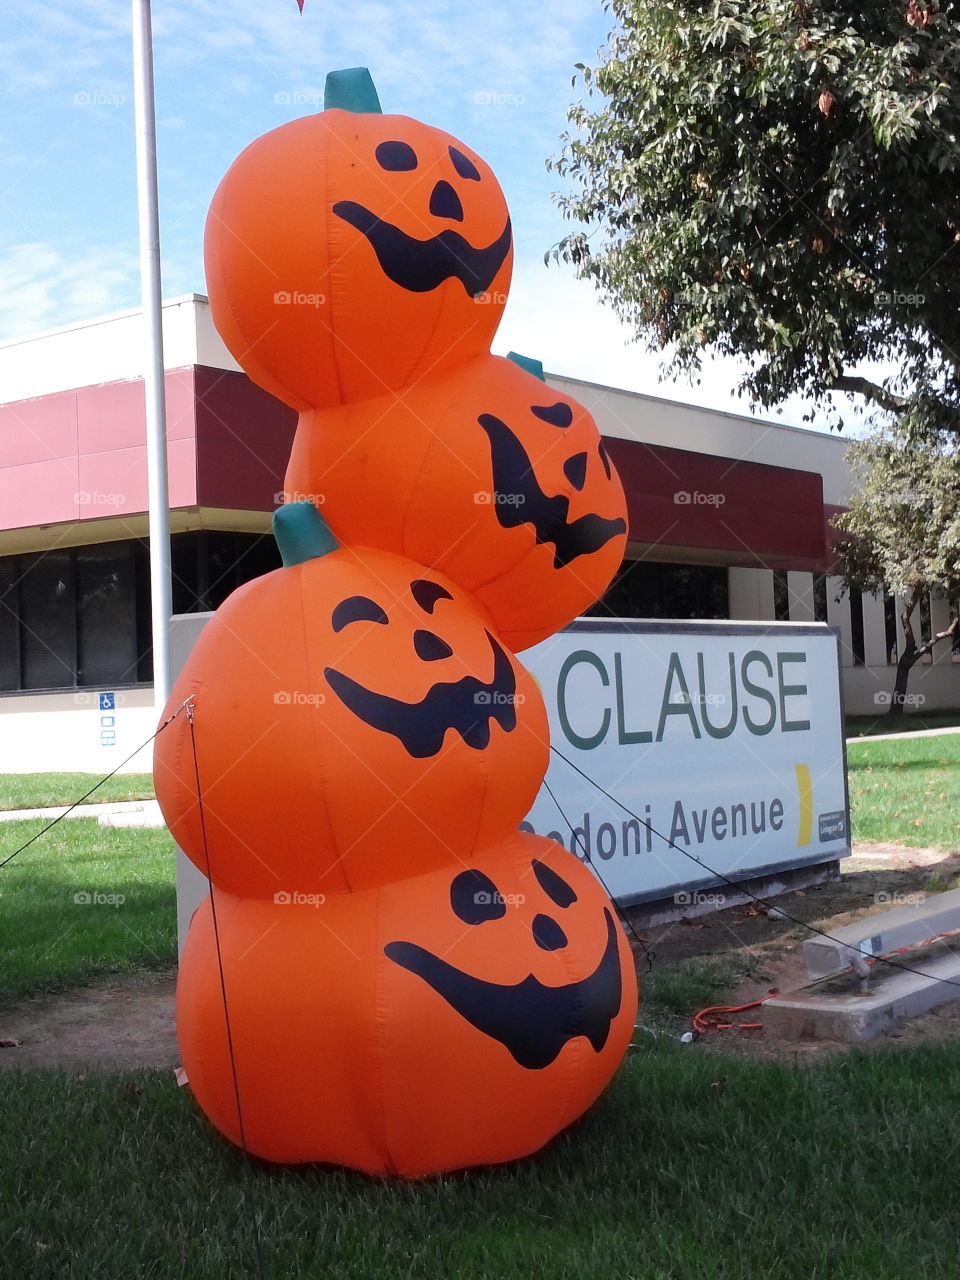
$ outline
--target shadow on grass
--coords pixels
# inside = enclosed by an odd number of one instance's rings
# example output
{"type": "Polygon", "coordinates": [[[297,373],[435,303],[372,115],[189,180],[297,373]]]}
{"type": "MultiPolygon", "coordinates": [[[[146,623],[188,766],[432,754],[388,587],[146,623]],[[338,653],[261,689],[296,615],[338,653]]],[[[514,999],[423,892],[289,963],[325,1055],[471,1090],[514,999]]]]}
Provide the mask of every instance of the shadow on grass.
{"type": "MultiPolygon", "coordinates": [[[[656,1042],[632,1052],[614,1085],[594,1111],[531,1160],[412,1184],[370,1179],[327,1168],[281,1169],[248,1161],[216,1135],[169,1075],[87,1076],[81,1082],[50,1072],[5,1076],[5,1108],[11,1136],[0,1173],[0,1220],[9,1275],[107,1280],[135,1275],[188,1276],[193,1280],[255,1275],[251,1215],[261,1222],[266,1275],[280,1278],[532,1277],[536,1280],[625,1276],[654,1280],[863,1280],[928,1280],[955,1276],[958,1209],[943,1180],[953,1158],[960,1085],[956,1047],[944,1045],[848,1057],[810,1070],[718,1059],[697,1049],[656,1042]]],[[[497,1108],[478,1082],[470,1082],[488,1124],[500,1123],[497,1108]]],[[[318,1105],[337,1105],[318,1080],[318,1105]]]]}

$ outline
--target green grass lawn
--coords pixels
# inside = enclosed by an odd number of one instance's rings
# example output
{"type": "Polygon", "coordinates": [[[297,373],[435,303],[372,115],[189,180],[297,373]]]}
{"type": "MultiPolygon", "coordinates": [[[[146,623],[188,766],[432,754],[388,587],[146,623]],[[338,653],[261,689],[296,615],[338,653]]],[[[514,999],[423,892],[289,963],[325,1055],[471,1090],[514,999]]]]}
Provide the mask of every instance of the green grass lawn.
{"type": "Polygon", "coordinates": [[[661,1040],[634,1049],[609,1093],[592,1112],[533,1161],[415,1184],[373,1181],[332,1169],[250,1166],[211,1130],[170,1073],[69,1077],[51,1072],[3,1074],[6,1133],[22,1135],[0,1164],[1,1273],[41,1280],[129,1280],[130,1276],[203,1280],[257,1276],[251,1246],[250,1201],[261,1222],[266,1275],[275,1280],[357,1277],[363,1280],[515,1280],[956,1280],[960,1203],[952,1189],[960,1092],[955,1049],[945,1046],[856,1054],[809,1069],[725,1059],[661,1040]]]}
{"type": "MultiPolygon", "coordinates": [[[[43,807],[72,804],[97,783],[101,775],[82,773],[36,773],[32,774],[0,774],[0,810],[43,807]]],[[[89,798],[88,803],[134,800],[154,797],[153,776],[147,773],[116,775],[106,781],[89,798]]]]}
{"type": "Polygon", "coordinates": [[[897,717],[890,717],[887,713],[877,716],[848,716],[845,720],[845,730],[847,738],[855,738],[861,736],[896,734],[937,728],[960,727],[960,711],[923,714],[911,712],[897,717]]]}
{"type": "MultiPolygon", "coordinates": [[[[96,974],[171,964],[175,958],[176,914],[174,884],[174,846],[167,830],[100,828],[94,819],[64,819],[0,870],[0,1000],[7,1001],[28,994],[85,981],[96,974]]],[[[45,825],[43,819],[0,823],[0,862],[45,825]]]]}
{"type": "Polygon", "coordinates": [[[926,738],[879,742],[851,742],[847,749],[852,831],[855,839],[894,842],[912,846],[941,848],[949,852],[960,848],[960,733],[926,738]]]}
{"type": "MultiPolygon", "coordinates": [[[[533,1161],[413,1185],[372,1181],[340,1171],[251,1165],[214,1133],[170,1073],[2,1072],[7,1144],[0,1170],[0,1274],[43,1280],[126,1280],[133,1276],[209,1280],[257,1275],[251,1241],[250,1199],[261,1222],[266,1275],[275,1280],[357,1277],[368,1280],[514,1280],[955,1280],[960,1201],[950,1192],[960,1101],[957,1045],[945,1044],[841,1056],[808,1069],[729,1058],[642,1032],[612,1088],[595,1110],[533,1161]]],[[[91,818],[59,823],[0,871],[0,1001],[78,983],[97,975],[171,964],[175,955],[174,863],[166,831],[100,828],[91,818]]],[[[954,849],[960,800],[960,735],[851,745],[848,752],[855,836],[954,849]]],[[[639,1019],[644,1026],[676,1031],[692,1010],[722,999],[756,962],[734,955],[690,958],[659,969],[639,1019]]],[[[45,824],[35,821],[0,824],[0,861],[45,824]]],[[[43,783],[24,782],[23,795],[45,791],[51,803],[77,798],[77,775],[65,775],[71,790],[43,775],[43,783]]]]}

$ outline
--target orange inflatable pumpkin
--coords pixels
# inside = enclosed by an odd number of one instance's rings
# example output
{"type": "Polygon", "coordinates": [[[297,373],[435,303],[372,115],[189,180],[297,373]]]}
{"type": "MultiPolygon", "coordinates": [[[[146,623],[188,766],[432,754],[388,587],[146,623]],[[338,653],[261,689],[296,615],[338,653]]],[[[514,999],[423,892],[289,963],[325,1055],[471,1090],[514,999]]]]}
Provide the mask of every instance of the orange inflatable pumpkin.
{"type": "MultiPolygon", "coordinates": [[[[217,917],[245,1146],[257,1156],[279,1162],[327,1161],[376,1174],[398,1174],[410,1178],[521,1157],[537,1150],[590,1106],[612,1076],[630,1040],[636,1016],[636,983],[631,952],[607,897],[592,874],[564,849],[543,837],[514,834],[465,870],[446,869],[312,906],[237,899],[217,891],[217,917]]],[[[177,1024],[183,1063],[198,1102],[216,1126],[237,1143],[240,1136],[209,902],[199,909],[189,933],[177,996],[177,1024]]]]}
{"type": "Polygon", "coordinates": [[[234,162],[216,192],[207,218],[204,250],[208,292],[214,322],[225,343],[253,380],[299,410],[363,399],[412,385],[427,372],[489,349],[504,306],[512,268],[512,229],[501,189],[486,162],[453,136],[407,117],[383,115],[369,73],[359,70],[328,76],[325,111],[281,126],[257,139],[234,162]]]}
{"type": "Polygon", "coordinates": [[[488,608],[501,636],[515,651],[530,646],[561,628],[599,599],[621,564],[627,536],[625,497],[592,416],[576,400],[546,385],[512,361],[486,354],[423,380],[403,396],[302,415],[285,480],[288,501],[303,496],[322,503],[324,516],[340,540],[395,551],[447,574],[488,608]]]}
{"type": "Polygon", "coordinates": [[[619,563],[626,535],[623,495],[591,417],[578,404],[488,351],[506,295],[513,256],[510,223],[500,190],[485,163],[450,135],[403,117],[382,115],[368,72],[358,69],[328,77],[325,112],[266,134],[240,155],[216,193],[207,223],[205,250],[213,321],[252,379],[302,411],[284,506],[274,518],[285,567],[235,591],[202,632],[163,714],[188,706],[156,739],[154,774],[158,798],[175,839],[211,880],[211,895],[192,918],[178,978],[177,1025],[183,1061],[198,1103],[224,1135],[275,1162],[321,1161],[413,1178],[532,1154],[586,1110],[611,1078],[630,1040],[638,998],[632,957],[606,894],[591,872],[555,842],[515,830],[532,803],[547,765],[548,725],[537,685],[510,652],[548,636],[601,593],[619,563]]]}
{"type": "Polygon", "coordinates": [[[469,861],[475,851],[516,827],[533,802],[547,763],[548,729],[542,699],[533,679],[500,642],[484,609],[446,578],[391,553],[334,545],[317,510],[305,502],[276,512],[277,535],[288,566],[253,581],[231,595],[203,631],[171,694],[165,715],[191,697],[205,824],[198,805],[190,722],[182,714],[156,740],[154,766],[156,792],[172,834],[187,854],[217,885],[234,893],[260,897],[293,892],[316,894],[355,890],[469,861]]]}

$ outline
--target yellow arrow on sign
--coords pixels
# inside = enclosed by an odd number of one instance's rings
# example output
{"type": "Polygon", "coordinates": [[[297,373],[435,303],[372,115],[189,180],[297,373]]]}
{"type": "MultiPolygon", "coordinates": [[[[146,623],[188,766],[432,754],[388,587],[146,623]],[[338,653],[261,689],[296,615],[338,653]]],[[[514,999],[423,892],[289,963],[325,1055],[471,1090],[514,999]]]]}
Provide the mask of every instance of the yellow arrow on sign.
{"type": "Polygon", "coordinates": [[[800,808],[800,817],[797,841],[797,846],[805,846],[811,844],[813,821],[813,788],[809,765],[802,763],[794,765],[797,780],[800,808]]]}

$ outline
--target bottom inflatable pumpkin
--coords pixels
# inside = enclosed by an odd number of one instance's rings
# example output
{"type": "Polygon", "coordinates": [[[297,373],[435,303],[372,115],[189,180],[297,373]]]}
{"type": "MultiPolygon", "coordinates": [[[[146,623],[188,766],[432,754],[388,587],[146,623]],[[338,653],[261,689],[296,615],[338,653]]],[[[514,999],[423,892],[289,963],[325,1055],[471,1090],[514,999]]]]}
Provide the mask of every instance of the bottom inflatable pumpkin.
{"type": "Polygon", "coordinates": [[[471,1166],[507,1161],[533,1153],[583,1113],[606,1086],[625,1053],[635,1021],[637,994],[632,954],[609,899],[593,875],[562,847],[542,837],[517,833],[484,855],[481,866],[435,872],[358,893],[290,903],[239,898],[214,890],[236,1078],[234,1087],[209,899],[195,914],[182,960],[177,995],[177,1024],[183,1063],[196,1099],[216,1127],[239,1144],[241,1118],[246,1149],[275,1163],[330,1162],[374,1174],[416,1178],[471,1166]]]}

